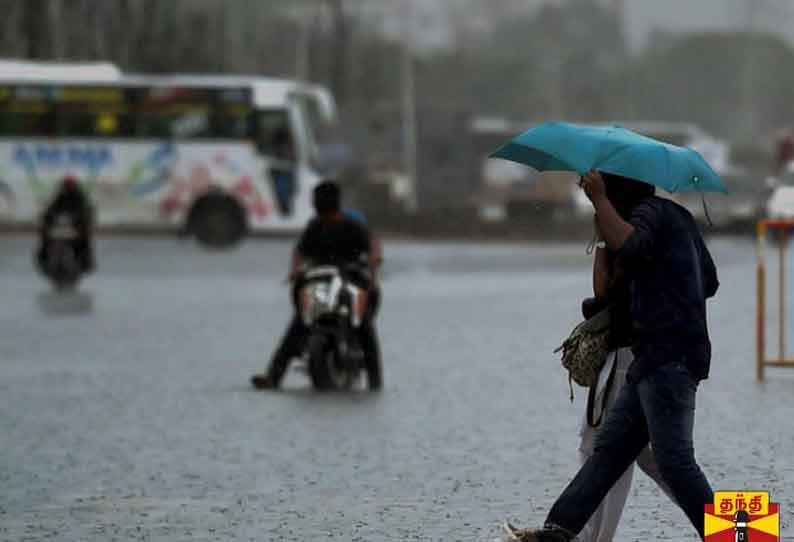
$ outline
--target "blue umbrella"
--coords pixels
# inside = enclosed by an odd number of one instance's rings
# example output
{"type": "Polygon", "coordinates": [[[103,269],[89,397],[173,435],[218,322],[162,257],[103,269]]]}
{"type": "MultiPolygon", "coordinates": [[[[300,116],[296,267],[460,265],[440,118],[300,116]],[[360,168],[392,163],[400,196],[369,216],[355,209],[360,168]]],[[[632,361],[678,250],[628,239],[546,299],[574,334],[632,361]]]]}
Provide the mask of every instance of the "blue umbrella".
{"type": "Polygon", "coordinates": [[[662,142],[636,133],[619,126],[591,126],[549,121],[517,136],[489,156],[525,164],[539,171],[573,171],[583,175],[591,170],[615,174],[651,184],[669,192],[702,191],[728,192],[721,179],[701,156],[694,150],[662,142]]]}

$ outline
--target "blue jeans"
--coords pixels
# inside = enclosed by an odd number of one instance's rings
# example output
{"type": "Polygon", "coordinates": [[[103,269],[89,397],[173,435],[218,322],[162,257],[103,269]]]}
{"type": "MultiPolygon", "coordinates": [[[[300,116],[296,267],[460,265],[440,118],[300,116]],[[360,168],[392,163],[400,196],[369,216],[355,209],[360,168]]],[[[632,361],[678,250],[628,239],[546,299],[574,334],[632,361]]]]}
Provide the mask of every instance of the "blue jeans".
{"type": "Polygon", "coordinates": [[[573,533],[579,533],[612,487],[650,441],[662,477],[673,493],[676,500],[703,539],[704,505],[713,501],[713,492],[706,478],[696,462],[694,454],[693,433],[697,384],[682,362],[671,362],[652,371],[638,382],[627,381],[621,390],[596,439],[594,452],[554,504],[546,520],[547,525],[555,525],[573,533]]]}

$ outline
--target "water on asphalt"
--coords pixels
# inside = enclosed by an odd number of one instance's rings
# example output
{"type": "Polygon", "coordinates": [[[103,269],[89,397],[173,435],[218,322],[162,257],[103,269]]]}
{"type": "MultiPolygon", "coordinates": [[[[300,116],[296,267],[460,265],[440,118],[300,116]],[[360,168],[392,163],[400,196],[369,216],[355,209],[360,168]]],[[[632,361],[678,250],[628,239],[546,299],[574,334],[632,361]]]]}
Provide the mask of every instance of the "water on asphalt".
{"type": "MultiPolygon", "coordinates": [[[[0,247],[0,540],[147,541],[217,540],[488,541],[500,538],[498,524],[507,517],[523,525],[540,524],[553,500],[576,470],[578,424],[585,394],[580,388],[574,405],[569,403],[566,377],[552,351],[578,319],[579,301],[589,293],[589,258],[578,244],[387,243],[383,306],[379,321],[385,366],[385,390],[381,393],[317,394],[303,375],[291,373],[282,392],[262,393],[248,388],[248,375],[263,368],[290,314],[283,278],[290,249],[289,241],[252,241],[231,252],[207,252],[190,243],[167,239],[102,239],[98,248],[99,270],[69,296],[55,295],[31,266],[32,238],[2,237],[0,247]]],[[[712,378],[700,385],[696,425],[696,455],[715,489],[768,490],[781,507],[782,533],[789,531],[794,503],[794,371],[769,369],[766,383],[755,383],[755,253],[750,240],[723,239],[711,241],[723,288],[709,306],[713,347],[712,378]]],[[[695,540],[684,514],[669,503],[644,475],[637,473],[617,540],[695,540]]],[[[776,325],[775,310],[770,310],[770,327],[776,325]]]]}

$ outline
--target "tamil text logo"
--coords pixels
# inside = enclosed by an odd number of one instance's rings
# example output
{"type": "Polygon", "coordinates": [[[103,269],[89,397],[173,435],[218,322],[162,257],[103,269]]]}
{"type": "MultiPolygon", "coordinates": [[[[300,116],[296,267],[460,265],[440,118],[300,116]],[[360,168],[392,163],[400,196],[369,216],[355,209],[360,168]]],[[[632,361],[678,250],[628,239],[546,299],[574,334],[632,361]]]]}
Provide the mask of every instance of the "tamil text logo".
{"type": "Polygon", "coordinates": [[[748,492],[715,492],[714,497],[714,502],[705,505],[705,517],[704,528],[705,542],[779,542],[779,504],[769,502],[769,492],[748,492]]]}

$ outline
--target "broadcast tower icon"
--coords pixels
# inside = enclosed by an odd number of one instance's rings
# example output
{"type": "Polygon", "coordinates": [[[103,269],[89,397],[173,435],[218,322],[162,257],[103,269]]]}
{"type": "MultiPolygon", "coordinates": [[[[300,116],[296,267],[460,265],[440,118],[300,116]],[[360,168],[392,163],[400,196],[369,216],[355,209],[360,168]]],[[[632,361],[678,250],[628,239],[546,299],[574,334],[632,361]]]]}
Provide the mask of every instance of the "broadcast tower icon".
{"type": "Polygon", "coordinates": [[[748,542],[748,524],[750,520],[749,513],[745,510],[740,510],[736,512],[734,519],[735,542],[748,542]]]}

